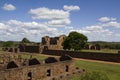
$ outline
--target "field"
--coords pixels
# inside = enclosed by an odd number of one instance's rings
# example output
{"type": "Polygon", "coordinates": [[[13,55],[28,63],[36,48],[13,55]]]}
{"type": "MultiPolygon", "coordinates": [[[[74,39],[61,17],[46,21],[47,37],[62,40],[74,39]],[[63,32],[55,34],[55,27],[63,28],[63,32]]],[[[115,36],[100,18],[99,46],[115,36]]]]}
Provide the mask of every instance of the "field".
{"type": "Polygon", "coordinates": [[[118,50],[116,49],[103,49],[99,50],[81,50],[84,52],[97,52],[106,53],[110,53],[117,54],[118,52],[118,50]]]}
{"type": "MultiPolygon", "coordinates": [[[[98,62],[94,62],[83,60],[77,60],[76,63],[76,65],[83,69],[84,69],[89,72],[96,71],[106,74],[110,80],[119,80],[120,78],[120,63],[116,64],[102,63],[98,62]]],[[[78,79],[72,79],[75,80],[80,80],[78,79]]]]}

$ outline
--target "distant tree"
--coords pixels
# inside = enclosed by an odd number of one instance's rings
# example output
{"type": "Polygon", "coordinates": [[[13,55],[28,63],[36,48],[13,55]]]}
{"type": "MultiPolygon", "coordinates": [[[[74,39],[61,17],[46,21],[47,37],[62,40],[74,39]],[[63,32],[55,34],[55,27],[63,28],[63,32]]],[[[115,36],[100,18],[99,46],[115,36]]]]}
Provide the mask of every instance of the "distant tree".
{"type": "Polygon", "coordinates": [[[65,37],[67,38],[63,41],[62,46],[63,44],[63,49],[67,49],[80,50],[83,48],[84,48],[84,47],[87,42],[88,38],[84,35],[80,33],[76,32],[70,32],[68,36],[69,37],[65,37]]]}
{"type": "Polygon", "coordinates": [[[10,41],[6,41],[8,42],[3,42],[2,46],[5,47],[10,47],[14,46],[14,42],[10,41]]]}
{"type": "Polygon", "coordinates": [[[101,48],[100,44],[97,44],[96,42],[95,47],[96,45],[96,50],[101,50],[101,48]]]}
{"type": "Polygon", "coordinates": [[[23,38],[21,42],[22,43],[30,43],[30,42],[27,38],[23,38]]]}

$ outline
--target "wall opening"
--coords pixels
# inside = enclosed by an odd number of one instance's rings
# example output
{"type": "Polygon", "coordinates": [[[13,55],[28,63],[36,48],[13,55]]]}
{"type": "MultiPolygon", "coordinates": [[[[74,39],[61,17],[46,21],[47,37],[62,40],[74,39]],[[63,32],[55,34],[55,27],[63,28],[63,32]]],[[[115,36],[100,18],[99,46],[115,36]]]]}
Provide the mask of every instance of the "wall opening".
{"type": "Polygon", "coordinates": [[[52,57],[47,57],[49,58],[45,59],[45,63],[51,63],[58,62],[56,58],[52,57]]]}
{"type": "Polygon", "coordinates": [[[28,80],[32,80],[32,73],[30,71],[28,74],[28,80]]]}
{"type": "Polygon", "coordinates": [[[51,76],[51,70],[49,68],[47,71],[47,76],[51,76]]]}
{"type": "Polygon", "coordinates": [[[7,65],[7,69],[16,68],[19,66],[13,61],[9,62],[7,65]]]}
{"type": "Polygon", "coordinates": [[[34,59],[29,60],[29,65],[36,65],[41,63],[35,58],[32,58],[34,59]]]}
{"type": "Polygon", "coordinates": [[[67,64],[66,66],[66,72],[70,71],[69,70],[69,66],[67,64]]]}
{"type": "Polygon", "coordinates": [[[72,60],[72,58],[68,55],[62,55],[59,60],[61,61],[72,60]]]}

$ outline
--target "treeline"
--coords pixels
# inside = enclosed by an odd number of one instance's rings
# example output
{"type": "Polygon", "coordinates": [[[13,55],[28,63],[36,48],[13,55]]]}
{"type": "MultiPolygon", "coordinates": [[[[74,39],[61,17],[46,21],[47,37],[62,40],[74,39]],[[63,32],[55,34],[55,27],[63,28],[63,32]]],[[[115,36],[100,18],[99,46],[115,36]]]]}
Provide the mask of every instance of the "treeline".
{"type": "Polygon", "coordinates": [[[0,41],[0,47],[18,47],[20,43],[31,44],[36,45],[34,44],[38,44],[36,43],[31,41],[26,38],[24,38],[20,41],[0,41]]]}
{"type": "Polygon", "coordinates": [[[0,41],[0,47],[17,47],[20,42],[14,41],[0,41]]]}
{"type": "Polygon", "coordinates": [[[120,42],[107,42],[99,41],[96,41],[92,42],[88,42],[88,44],[93,44],[91,45],[99,44],[102,49],[107,49],[105,48],[110,49],[120,49],[120,42]]]}

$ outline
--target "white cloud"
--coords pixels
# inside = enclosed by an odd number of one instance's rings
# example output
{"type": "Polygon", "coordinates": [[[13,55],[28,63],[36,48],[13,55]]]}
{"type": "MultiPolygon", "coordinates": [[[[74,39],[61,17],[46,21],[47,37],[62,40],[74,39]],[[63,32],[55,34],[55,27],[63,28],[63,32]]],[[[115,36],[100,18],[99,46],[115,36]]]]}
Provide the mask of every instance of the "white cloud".
{"type": "Polygon", "coordinates": [[[71,5],[71,6],[64,5],[63,9],[64,7],[64,10],[68,11],[79,10],[80,10],[80,7],[79,6],[75,6],[71,5]]]}
{"type": "Polygon", "coordinates": [[[49,20],[56,19],[64,19],[69,18],[69,13],[62,10],[54,9],[49,9],[44,7],[42,8],[32,9],[28,12],[31,14],[33,14],[33,17],[31,18],[36,19],[45,19],[49,20]]]}
{"type": "Polygon", "coordinates": [[[52,20],[47,22],[49,23],[46,23],[50,26],[59,26],[63,27],[68,25],[72,22],[68,19],[60,19],[58,20],[52,20]]]}
{"type": "Polygon", "coordinates": [[[28,12],[31,14],[32,14],[32,18],[35,19],[47,20],[49,21],[45,22],[48,26],[53,26],[56,27],[54,26],[58,27],[62,27],[70,25],[71,21],[70,20],[70,13],[66,11],[57,9],[51,9],[43,7],[41,8],[32,9],[28,12]]]}
{"type": "Polygon", "coordinates": [[[7,28],[8,26],[2,23],[0,23],[0,30],[8,29],[7,28]]]}
{"type": "Polygon", "coordinates": [[[112,22],[109,22],[101,25],[104,27],[111,27],[120,28],[120,23],[115,21],[110,21],[112,22]]]}
{"type": "Polygon", "coordinates": [[[112,21],[116,20],[116,18],[112,18],[106,17],[101,17],[99,20],[99,21],[104,22],[112,21]]]}
{"type": "Polygon", "coordinates": [[[2,39],[7,40],[19,40],[24,37],[27,37],[34,41],[40,41],[42,36],[48,35],[49,36],[53,36],[58,35],[62,32],[57,30],[59,29],[51,27],[50,27],[45,24],[36,22],[35,21],[31,22],[24,22],[16,20],[10,20],[4,23],[0,23],[0,36],[4,35],[5,36],[1,39],[4,40],[2,39]]]}
{"type": "Polygon", "coordinates": [[[15,10],[16,8],[14,5],[10,4],[6,4],[8,3],[4,4],[4,6],[2,7],[4,10],[11,11],[15,10]]]}
{"type": "Polygon", "coordinates": [[[73,28],[75,29],[71,29],[71,31],[75,31],[85,34],[87,36],[88,36],[89,41],[119,41],[120,39],[120,33],[115,31],[117,30],[115,29],[119,30],[116,28],[120,28],[120,23],[118,22],[106,22],[108,23],[104,23],[95,25],[87,26],[77,29],[73,28]],[[112,30],[107,26],[113,26],[112,29],[112,30]]]}

